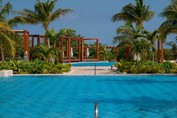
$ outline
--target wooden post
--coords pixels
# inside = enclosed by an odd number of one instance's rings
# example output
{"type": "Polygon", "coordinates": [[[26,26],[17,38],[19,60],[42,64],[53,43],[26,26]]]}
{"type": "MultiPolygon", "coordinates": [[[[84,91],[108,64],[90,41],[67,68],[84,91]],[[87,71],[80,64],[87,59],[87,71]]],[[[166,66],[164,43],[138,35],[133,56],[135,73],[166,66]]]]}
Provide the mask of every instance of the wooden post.
{"type": "Polygon", "coordinates": [[[24,42],[24,53],[27,52],[28,54],[28,61],[30,58],[29,45],[29,32],[28,32],[24,30],[23,32],[24,42]]]}
{"type": "Polygon", "coordinates": [[[30,35],[28,31],[27,34],[27,42],[28,54],[28,60],[30,60],[30,36],[28,35],[30,35]]]}
{"type": "Polygon", "coordinates": [[[32,36],[32,48],[34,48],[34,36],[32,36]]]}
{"type": "Polygon", "coordinates": [[[61,39],[61,54],[62,52],[61,60],[63,64],[64,61],[64,53],[63,40],[63,36],[61,39]]]}
{"type": "Polygon", "coordinates": [[[68,38],[68,62],[71,62],[71,49],[70,42],[70,38],[68,38]]]}
{"type": "Polygon", "coordinates": [[[81,42],[81,62],[85,61],[84,60],[84,39],[82,37],[81,42]]]}
{"type": "Polygon", "coordinates": [[[78,42],[78,58],[80,61],[81,56],[80,58],[81,53],[80,50],[81,45],[80,42],[81,38],[77,38],[78,42]]]}
{"type": "Polygon", "coordinates": [[[96,48],[97,52],[96,59],[99,60],[99,43],[97,38],[96,41],[96,46],[97,50],[96,48]]]}
{"type": "Polygon", "coordinates": [[[40,45],[40,35],[38,35],[37,38],[37,45],[40,45]]]}

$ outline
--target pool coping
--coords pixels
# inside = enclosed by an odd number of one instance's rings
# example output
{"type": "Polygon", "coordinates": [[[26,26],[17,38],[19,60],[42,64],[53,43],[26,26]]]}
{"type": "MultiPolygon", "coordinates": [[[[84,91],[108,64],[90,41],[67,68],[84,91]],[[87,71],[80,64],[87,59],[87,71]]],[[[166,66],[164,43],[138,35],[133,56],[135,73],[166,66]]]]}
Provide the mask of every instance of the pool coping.
{"type": "Polygon", "coordinates": [[[170,75],[168,76],[173,75],[177,75],[177,74],[98,74],[94,75],[93,73],[93,75],[87,74],[89,75],[83,74],[73,74],[75,75],[67,74],[15,74],[12,76],[160,76],[158,75],[164,76],[162,75],[166,76],[164,75],[170,75]]]}

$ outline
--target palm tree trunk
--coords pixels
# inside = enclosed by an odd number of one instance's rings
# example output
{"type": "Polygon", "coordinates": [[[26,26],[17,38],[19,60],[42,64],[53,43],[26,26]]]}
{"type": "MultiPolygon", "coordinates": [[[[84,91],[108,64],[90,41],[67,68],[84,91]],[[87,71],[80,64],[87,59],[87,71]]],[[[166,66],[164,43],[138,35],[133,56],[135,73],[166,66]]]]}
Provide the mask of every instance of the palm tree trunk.
{"type": "Polygon", "coordinates": [[[47,38],[48,48],[50,48],[50,40],[51,39],[47,38]]]}
{"type": "Polygon", "coordinates": [[[2,62],[4,62],[4,54],[2,44],[0,44],[1,46],[0,45],[1,51],[2,62]]]}
{"type": "Polygon", "coordinates": [[[46,36],[47,30],[49,28],[45,27],[44,26],[45,30],[45,35],[47,39],[47,44],[49,49],[50,47],[50,40],[47,36],[47,34],[46,36]]]}
{"type": "Polygon", "coordinates": [[[161,45],[161,63],[165,62],[164,61],[164,42],[162,40],[161,45]]]}
{"type": "Polygon", "coordinates": [[[161,53],[160,49],[161,51],[160,47],[160,43],[161,45],[160,40],[158,40],[158,53],[157,51],[158,55],[157,54],[158,58],[158,63],[162,62],[161,61],[160,58],[161,60],[161,55],[160,51],[161,53]]]}

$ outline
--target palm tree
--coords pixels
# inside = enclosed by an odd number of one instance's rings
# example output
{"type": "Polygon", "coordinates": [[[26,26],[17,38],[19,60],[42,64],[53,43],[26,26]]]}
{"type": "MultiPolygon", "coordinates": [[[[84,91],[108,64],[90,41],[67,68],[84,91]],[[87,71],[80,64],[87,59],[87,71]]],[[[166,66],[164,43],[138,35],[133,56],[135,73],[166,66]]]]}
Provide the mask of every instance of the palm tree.
{"type": "Polygon", "coordinates": [[[162,17],[165,17],[166,19],[161,25],[160,27],[167,27],[165,28],[166,32],[167,30],[172,33],[177,32],[177,0],[172,0],[170,5],[169,5],[163,10],[164,11],[160,13],[161,18],[162,17]]]}
{"type": "Polygon", "coordinates": [[[1,56],[3,63],[5,59],[4,58],[4,51],[11,55],[12,56],[16,55],[15,54],[17,44],[20,44],[20,40],[18,39],[22,38],[14,32],[11,28],[11,26],[16,25],[18,20],[13,18],[11,19],[7,19],[5,18],[9,15],[12,8],[12,6],[9,2],[3,6],[2,4],[2,0],[0,2],[1,6],[0,7],[0,44],[1,56]]]}
{"type": "MultiPolygon", "coordinates": [[[[40,22],[45,30],[46,33],[48,29],[50,23],[57,19],[61,16],[63,16],[68,13],[72,11],[71,9],[58,9],[54,11],[55,5],[58,0],[46,0],[45,2],[41,2],[41,0],[37,0],[37,2],[34,7],[34,10],[27,9],[23,9],[23,11],[16,11],[17,13],[21,15],[22,16],[18,16],[19,19],[25,19],[26,23],[33,24],[40,24],[40,22]]],[[[50,42],[48,38],[48,47],[50,47],[50,42]]]]}
{"type": "Polygon", "coordinates": [[[5,59],[4,58],[4,51],[11,55],[12,56],[14,56],[16,51],[16,48],[20,42],[19,38],[20,39],[21,37],[14,32],[8,25],[8,24],[0,22],[0,45],[1,55],[2,61],[3,63],[5,59]]]}
{"type": "Polygon", "coordinates": [[[46,35],[47,38],[50,39],[50,45],[51,43],[53,47],[56,48],[57,42],[58,41],[60,36],[61,36],[60,32],[55,33],[57,32],[54,31],[54,29],[50,29],[48,30],[47,30],[45,35],[46,35]]]}
{"type": "Polygon", "coordinates": [[[161,17],[165,17],[167,19],[160,25],[159,30],[159,35],[158,46],[158,50],[161,46],[161,50],[159,50],[159,56],[160,54],[159,58],[160,62],[163,62],[164,55],[163,52],[164,43],[168,34],[173,33],[177,33],[177,0],[172,0],[170,5],[167,6],[160,14],[161,17]]]}
{"type": "Polygon", "coordinates": [[[117,43],[117,41],[120,45],[121,43],[121,47],[126,48],[130,47],[132,51],[132,55],[139,54],[143,53],[144,51],[148,52],[153,49],[154,43],[152,43],[152,42],[148,40],[149,36],[150,35],[146,32],[148,31],[138,29],[137,27],[133,26],[133,23],[129,23],[129,24],[127,23],[126,25],[122,26],[117,29],[117,36],[114,37],[113,43],[117,43]]]}
{"type": "Polygon", "coordinates": [[[135,0],[136,2],[136,4],[134,5],[130,3],[123,7],[121,11],[121,12],[118,13],[112,16],[112,21],[114,22],[118,21],[133,22],[140,28],[143,28],[143,23],[144,21],[148,21],[153,17],[154,13],[152,10],[151,12],[149,8],[151,7],[144,5],[144,4],[143,0],[135,0]]]}
{"type": "Polygon", "coordinates": [[[143,25],[144,21],[148,21],[153,17],[154,13],[153,11],[150,11],[150,7],[144,4],[143,0],[135,0],[135,5],[130,3],[123,7],[121,11],[121,12],[118,13],[112,16],[112,20],[113,22],[120,21],[125,21],[125,25],[118,28],[117,31],[117,35],[118,36],[114,37],[113,43],[119,42],[120,44],[124,44],[125,47],[131,47],[132,53],[136,54],[137,53],[141,53],[145,50],[149,50],[153,48],[152,42],[147,39],[149,39],[149,35],[146,30],[145,30],[143,25]]]}

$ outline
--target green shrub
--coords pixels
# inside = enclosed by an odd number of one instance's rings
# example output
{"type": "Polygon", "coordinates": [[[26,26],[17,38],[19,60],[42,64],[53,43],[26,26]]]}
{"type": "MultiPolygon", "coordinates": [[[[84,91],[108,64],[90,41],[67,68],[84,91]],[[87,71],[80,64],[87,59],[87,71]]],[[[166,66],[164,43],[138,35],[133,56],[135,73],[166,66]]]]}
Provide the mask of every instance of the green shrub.
{"type": "Polygon", "coordinates": [[[150,61],[144,62],[142,61],[138,62],[125,62],[121,61],[123,62],[118,62],[116,65],[116,67],[119,69],[117,70],[121,72],[134,73],[177,73],[177,64],[168,62],[160,63],[162,64],[155,62],[148,62],[150,61]]]}
{"type": "Polygon", "coordinates": [[[57,64],[50,62],[49,63],[38,60],[30,61],[32,62],[21,61],[17,61],[13,60],[15,61],[10,60],[10,61],[3,63],[1,61],[0,66],[0,70],[6,69],[10,69],[13,70],[14,74],[60,74],[64,72],[68,72],[70,70],[71,66],[71,64],[67,64],[55,63],[57,64]]]}

